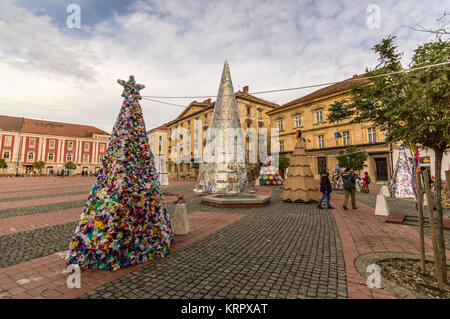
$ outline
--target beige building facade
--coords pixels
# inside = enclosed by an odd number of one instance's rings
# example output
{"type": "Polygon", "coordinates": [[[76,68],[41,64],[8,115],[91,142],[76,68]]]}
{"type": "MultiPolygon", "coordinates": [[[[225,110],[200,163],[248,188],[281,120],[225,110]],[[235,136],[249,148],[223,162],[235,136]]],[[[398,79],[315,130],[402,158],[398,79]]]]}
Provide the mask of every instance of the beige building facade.
{"type": "MultiPolygon", "coordinates": [[[[192,101],[186,108],[176,119],[166,124],[167,128],[167,136],[168,140],[166,154],[166,166],[169,178],[174,179],[190,179],[194,180],[198,177],[199,165],[196,161],[196,154],[195,150],[199,150],[198,155],[203,153],[215,103],[209,99],[202,102],[192,101]],[[187,145],[183,143],[188,143],[191,147],[190,154],[185,154],[181,163],[177,163],[174,159],[174,154],[177,144],[187,145]],[[194,138],[196,136],[201,136],[201,141],[200,145],[196,144],[194,138]],[[180,128],[185,128],[184,132],[190,132],[177,136],[176,132],[181,132],[180,128]],[[197,128],[194,123],[202,123],[197,128]],[[187,137],[190,141],[185,141],[187,137]]],[[[242,127],[245,135],[248,129],[261,134],[265,130],[270,137],[270,119],[268,115],[269,111],[276,109],[279,105],[256,97],[248,93],[249,87],[245,86],[242,91],[238,91],[235,95],[242,127]]],[[[251,142],[251,136],[246,136],[245,144],[246,150],[246,156],[248,156],[250,149],[256,140],[251,142]]],[[[180,150],[176,155],[182,155],[184,150],[180,150]]],[[[259,146],[264,147],[269,148],[269,145],[259,146]]]]}
{"type": "Polygon", "coordinates": [[[154,155],[162,155],[166,156],[167,150],[168,144],[167,146],[168,140],[168,131],[166,125],[162,125],[149,131],[147,133],[151,150],[154,155]]]}
{"type": "Polygon", "coordinates": [[[312,170],[316,178],[327,168],[331,173],[338,165],[337,154],[352,144],[368,153],[367,166],[363,171],[367,171],[374,182],[386,182],[390,179],[392,171],[392,154],[390,145],[386,143],[383,133],[370,122],[355,124],[350,123],[350,119],[342,122],[333,124],[328,121],[329,110],[332,104],[337,101],[347,101],[351,99],[351,86],[362,82],[358,76],[354,77],[318,90],[298,99],[285,104],[278,108],[268,112],[273,127],[278,127],[279,133],[280,153],[289,156],[293,151],[296,140],[296,131],[300,129],[302,137],[306,139],[306,150],[309,157],[312,170]],[[334,133],[339,133],[343,137],[336,138],[334,133]]]}

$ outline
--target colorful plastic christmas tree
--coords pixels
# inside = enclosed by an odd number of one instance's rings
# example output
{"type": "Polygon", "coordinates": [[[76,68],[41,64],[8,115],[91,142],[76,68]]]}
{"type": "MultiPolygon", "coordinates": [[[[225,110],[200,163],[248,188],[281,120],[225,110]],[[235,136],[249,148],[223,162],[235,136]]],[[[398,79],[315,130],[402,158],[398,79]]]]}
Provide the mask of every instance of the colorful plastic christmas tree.
{"type": "Polygon", "coordinates": [[[157,175],[153,158],[149,145],[141,108],[139,104],[140,95],[139,91],[143,89],[145,85],[136,84],[133,75],[128,81],[117,80],[124,88],[122,95],[124,100],[112,133],[107,150],[102,161],[103,166],[92,189],[85,207],[79,224],[75,231],[66,259],[67,264],[77,264],[82,268],[116,269],[134,264],[156,259],[165,256],[168,252],[174,237],[173,232],[157,175]]]}
{"type": "Polygon", "coordinates": [[[390,191],[392,196],[398,198],[415,198],[415,179],[413,173],[413,169],[411,164],[406,155],[405,149],[401,148],[399,152],[399,156],[397,162],[391,182],[390,187],[390,191]]]}
{"type": "Polygon", "coordinates": [[[310,168],[310,164],[305,151],[305,143],[301,142],[303,138],[299,137],[293,153],[290,160],[290,164],[287,177],[284,184],[284,190],[282,194],[282,201],[307,202],[318,201],[321,196],[318,187],[319,182],[314,180],[313,175],[310,168]]]}
{"type": "Polygon", "coordinates": [[[259,181],[261,186],[266,185],[271,185],[269,186],[277,185],[281,185],[282,183],[282,178],[277,167],[273,166],[272,163],[273,159],[271,155],[265,159],[264,165],[260,170],[259,181]]]}
{"type": "Polygon", "coordinates": [[[245,153],[244,136],[240,120],[232,84],[230,71],[228,63],[225,61],[219,90],[208,132],[207,141],[198,180],[197,191],[209,193],[241,193],[248,189],[248,168],[245,162],[245,153]],[[237,134],[232,135],[227,133],[232,131],[237,134]]]}

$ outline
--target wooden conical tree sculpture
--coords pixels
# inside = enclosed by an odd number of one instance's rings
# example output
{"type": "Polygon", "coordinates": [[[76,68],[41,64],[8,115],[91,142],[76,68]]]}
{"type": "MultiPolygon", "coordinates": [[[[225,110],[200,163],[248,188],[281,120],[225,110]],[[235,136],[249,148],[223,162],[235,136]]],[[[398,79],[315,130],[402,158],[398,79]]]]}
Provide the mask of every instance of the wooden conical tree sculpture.
{"type": "Polygon", "coordinates": [[[284,184],[284,190],[282,194],[282,201],[307,202],[318,201],[321,197],[318,186],[318,181],[314,180],[311,170],[308,158],[305,151],[305,143],[302,142],[302,138],[299,138],[296,145],[293,153],[291,157],[287,178],[284,184]]]}

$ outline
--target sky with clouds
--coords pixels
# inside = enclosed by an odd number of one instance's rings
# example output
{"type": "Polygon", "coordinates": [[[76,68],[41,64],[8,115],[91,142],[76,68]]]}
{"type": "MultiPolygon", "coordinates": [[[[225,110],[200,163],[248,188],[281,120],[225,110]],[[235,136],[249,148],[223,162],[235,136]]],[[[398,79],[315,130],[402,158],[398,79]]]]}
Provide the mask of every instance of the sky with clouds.
{"type": "MultiPolygon", "coordinates": [[[[429,27],[437,26],[436,19],[450,8],[450,1],[436,0],[421,1],[331,0],[322,1],[292,0],[265,1],[261,0],[69,0],[0,0],[0,114],[92,125],[110,132],[122,104],[121,87],[115,81],[119,78],[127,80],[132,73],[138,82],[147,86],[140,94],[155,96],[217,95],[224,60],[229,62],[235,91],[248,84],[251,92],[291,87],[342,80],[376,66],[378,57],[369,49],[390,34],[398,36],[396,43],[405,54],[403,59],[406,67],[416,46],[434,38],[430,34],[413,31],[407,27],[420,24],[429,27]],[[67,28],[67,6],[73,3],[79,5],[81,10],[81,29],[67,28]],[[366,11],[370,4],[377,4],[381,10],[380,28],[368,28],[367,20],[371,13],[366,11]]],[[[141,100],[147,130],[174,119],[181,112],[182,108],[141,100]]],[[[260,97],[282,105],[311,91],[304,90],[258,95],[260,97]]],[[[188,105],[193,99],[169,100],[175,104],[188,105]]]]}

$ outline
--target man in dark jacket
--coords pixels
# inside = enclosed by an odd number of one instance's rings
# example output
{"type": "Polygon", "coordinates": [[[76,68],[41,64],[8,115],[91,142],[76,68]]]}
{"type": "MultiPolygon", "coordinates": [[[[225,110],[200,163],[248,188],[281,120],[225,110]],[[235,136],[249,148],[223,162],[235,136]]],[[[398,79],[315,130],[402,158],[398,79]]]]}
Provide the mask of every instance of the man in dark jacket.
{"type": "Polygon", "coordinates": [[[317,205],[318,209],[322,209],[322,205],[321,207],[322,202],[326,199],[327,201],[327,205],[329,209],[333,209],[333,208],[330,203],[330,196],[332,189],[331,184],[329,179],[328,168],[325,173],[321,175],[320,188],[321,193],[322,191],[322,196],[317,205]]]}
{"type": "Polygon", "coordinates": [[[343,208],[348,211],[347,206],[349,194],[351,196],[352,208],[356,210],[355,187],[356,181],[354,175],[349,168],[346,168],[344,173],[342,177],[343,181],[344,193],[345,195],[343,208]]]}

